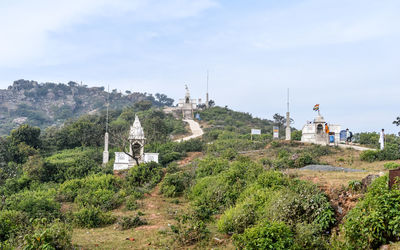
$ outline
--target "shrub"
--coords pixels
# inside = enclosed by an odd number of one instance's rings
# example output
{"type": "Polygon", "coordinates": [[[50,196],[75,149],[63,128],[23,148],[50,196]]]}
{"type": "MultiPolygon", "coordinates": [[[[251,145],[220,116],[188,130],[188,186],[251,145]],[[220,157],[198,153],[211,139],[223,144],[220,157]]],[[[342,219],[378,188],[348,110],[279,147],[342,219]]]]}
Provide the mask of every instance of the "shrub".
{"type": "Polygon", "coordinates": [[[313,157],[309,152],[308,154],[307,152],[302,154],[295,160],[294,165],[297,168],[305,167],[304,166],[316,163],[316,161],[314,161],[313,157]]]}
{"type": "Polygon", "coordinates": [[[137,198],[133,195],[131,195],[126,197],[126,208],[129,210],[134,210],[138,209],[139,206],[137,202],[137,198]]]}
{"type": "Polygon", "coordinates": [[[26,190],[22,192],[14,194],[7,198],[5,202],[5,206],[7,209],[20,211],[24,212],[31,218],[41,218],[43,217],[48,218],[51,220],[56,218],[60,216],[60,204],[55,201],[55,194],[56,194],[54,189],[51,189],[47,191],[38,190],[40,191],[30,191],[26,190]]]}
{"type": "Polygon", "coordinates": [[[111,224],[115,221],[115,218],[108,212],[104,212],[99,208],[91,206],[90,207],[86,207],[82,208],[78,211],[73,214],[73,220],[74,224],[80,227],[89,228],[93,228],[111,224]]]}
{"type": "Polygon", "coordinates": [[[296,181],[287,188],[280,190],[280,194],[275,196],[271,202],[267,212],[269,219],[276,221],[283,221],[292,226],[298,223],[305,222],[309,224],[315,224],[320,225],[321,230],[327,230],[335,221],[334,213],[328,199],[315,185],[300,181],[296,181]]]}
{"type": "Polygon", "coordinates": [[[184,215],[177,218],[178,223],[175,225],[171,225],[171,229],[174,234],[176,240],[182,245],[190,245],[205,239],[209,238],[210,231],[207,229],[206,225],[203,221],[196,219],[192,216],[188,215],[184,215]]]}
{"type": "Polygon", "coordinates": [[[295,241],[294,248],[297,249],[328,249],[328,246],[327,241],[321,233],[321,230],[319,225],[303,223],[298,223],[295,227],[295,241]]]}
{"type": "Polygon", "coordinates": [[[206,176],[215,175],[229,168],[229,162],[225,159],[218,158],[212,157],[209,156],[199,161],[198,164],[196,171],[196,178],[201,178],[206,176]]]}
{"type": "Polygon", "coordinates": [[[80,192],[76,198],[75,197],[75,202],[81,206],[82,207],[93,206],[98,207],[106,211],[117,208],[121,205],[123,201],[122,198],[119,193],[115,193],[113,190],[105,189],[99,189],[95,190],[86,190],[86,192],[80,192]]]}
{"type": "Polygon", "coordinates": [[[373,162],[377,160],[378,160],[379,154],[379,152],[374,150],[367,150],[360,153],[360,160],[362,161],[373,162]]]}
{"type": "Polygon", "coordinates": [[[362,188],[362,182],[357,180],[352,180],[350,181],[349,181],[348,185],[351,190],[354,191],[360,191],[362,188]]]}
{"type": "Polygon", "coordinates": [[[396,169],[400,167],[400,164],[395,162],[388,162],[384,164],[384,168],[387,169],[396,169]]]}
{"type": "Polygon", "coordinates": [[[139,217],[140,216],[130,217],[125,216],[123,217],[119,217],[116,222],[117,226],[119,230],[125,230],[141,226],[142,225],[146,225],[147,223],[147,222],[139,217]]]}
{"type": "Polygon", "coordinates": [[[2,210],[0,214],[0,241],[4,241],[10,238],[14,237],[26,228],[28,224],[28,220],[26,215],[23,212],[11,210],[2,210]]]}
{"type": "Polygon", "coordinates": [[[254,204],[247,202],[243,202],[238,204],[234,207],[227,209],[218,221],[217,226],[218,224],[218,230],[222,232],[230,234],[235,233],[243,233],[245,229],[254,224],[257,218],[256,211],[256,207],[254,204]]]}
{"type": "Polygon", "coordinates": [[[302,133],[302,131],[300,130],[296,130],[292,132],[291,135],[291,139],[295,141],[301,141],[302,133]]]}
{"type": "Polygon", "coordinates": [[[176,172],[178,173],[171,174],[167,174],[164,179],[161,185],[161,190],[160,190],[163,195],[167,197],[175,197],[181,195],[190,185],[192,177],[188,173],[184,172],[176,172]]]}
{"type": "Polygon", "coordinates": [[[71,227],[57,220],[50,224],[48,223],[46,219],[36,219],[33,223],[33,231],[25,235],[24,240],[24,249],[73,249],[71,241],[72,237],[72,231],[71,227]]]}
{"type": "Polygon", "coordinates": [[[250,161],[246,160],[244,161],[237,161],[231,164],[229,169],[213,176],[209,176],[199,179],[197,182],[192,188],[189,194],[189,198],[194,201],[194,204],[200,212],[204,212],[204,215],[208,215],[215,213],[233,205],[240,194],[245,188],[249,184],[255,181],[258,175],[263,172],[262,166],[250,161]]]}
{"type": "Polygon", "coordinates": [[[128,175],[126,178],[128,185],[135,187],[143,186],[145,185],[149,187],[154,187],[161,179],[163,174],[162,170],[162,166],[154,162],[150,162],[150,163],[141,164],[132,168],[128,170],[128,175]]]}
{"type": "Polygon", "coordinates": [[[234,244],[238,247],[242,249],[288,249],[292,247],[294,242],[293,234],[288,226],[281,222],[270,222],[266,221],[254,227],[246,229],[243,234],[234,234],[233,237],[234,244]]]}
{"type": "Polygon", "coordinates": [[[383,150],[377,152],[379,152],[378,156],[379,160],[395,160],[400,159],[400,155],[399,146],[398,144],[387,143],[383,150]]]}
{"type": "Polygon", "coordinates": [[[379,248],[382,244],[386,244],[400,240],[400,231],[399,227],[400,223],[400,210],[398,209],[400,202],[400,190],[396,189],[389,190],[387,185],[388,179],[387,175],[378,178],[370,185],[366,194],[364,197],[345,217],[344,223],[341,229],[344,231],[345,241],[348,244],[350,248],[359,249],[372,249],[379,248]]]}

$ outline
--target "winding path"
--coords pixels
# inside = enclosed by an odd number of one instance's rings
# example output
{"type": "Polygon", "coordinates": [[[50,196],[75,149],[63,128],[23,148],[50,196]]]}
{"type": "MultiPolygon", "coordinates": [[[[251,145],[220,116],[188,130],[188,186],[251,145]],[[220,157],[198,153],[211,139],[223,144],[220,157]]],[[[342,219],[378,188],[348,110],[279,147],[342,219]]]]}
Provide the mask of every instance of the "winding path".
{"type": "Polygon", "coordinates": [[[174,141],[178,142],[185,141],[192,139],[197,138],[203,135],[204,133],[199,123],[195,121],[190,119],[187,119],[182,121],[189,123],[190,129],[191,129],[192,135],[184,137],[185,138],[178,139],[174,141]]]}

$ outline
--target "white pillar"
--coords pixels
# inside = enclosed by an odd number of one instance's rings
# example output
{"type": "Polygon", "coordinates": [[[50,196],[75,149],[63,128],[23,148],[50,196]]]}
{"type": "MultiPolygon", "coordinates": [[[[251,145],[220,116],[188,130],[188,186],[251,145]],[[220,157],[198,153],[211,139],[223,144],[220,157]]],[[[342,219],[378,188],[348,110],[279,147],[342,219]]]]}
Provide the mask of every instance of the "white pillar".
{"type": "Polygon", "coordinates": [[[288,111],[286,114],[286,140],[291,140],[291,135],[290,120],[290,115],[288,111]]]}
{"type": "Polygon", "coordinates": [[[103,154],[103,164],[107,164],[109,160],[108,144],[109,142],[109,136],[108,132],[105,133],[104,142],[105,142],[103,154]]]}

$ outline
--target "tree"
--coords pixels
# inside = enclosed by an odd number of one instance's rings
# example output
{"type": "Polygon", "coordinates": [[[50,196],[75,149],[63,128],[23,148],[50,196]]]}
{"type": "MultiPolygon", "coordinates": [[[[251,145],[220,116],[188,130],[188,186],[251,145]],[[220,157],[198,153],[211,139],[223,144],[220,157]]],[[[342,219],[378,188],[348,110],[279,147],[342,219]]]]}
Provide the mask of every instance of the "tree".
{"type": "Polygon", "coordinates": [[[152,102],[148,100],[143,100],[141,101],[140,101],[134,104],[135,111],[136,110],[141,111],[145,111],[150,109],[152,106],[152,102]]]}
{"type": "Polygon", "coordinates": [[[213,100],[209,100],[208,104],[210,108],[215,106],[215,102],[213,100]]]}
{"type": "Polygon", "coordinates": [[[162,104],[163,105],[168,106],[172,106],[174,102],[174,99],[166,97],[168,96],[164,94],[162,94],[156,93],[155,96],[158,102],[162,104]]]}
{"type": "Polygon", "coordinates": [[[27,124],[23,124],[18,128],[11,131],[10,140],[14,145],[17,145],[21,143],[24,143],[36,149],[40,147],[41,146],[40,133],[40,128],[36,127],[33,127],[27,124]]]}

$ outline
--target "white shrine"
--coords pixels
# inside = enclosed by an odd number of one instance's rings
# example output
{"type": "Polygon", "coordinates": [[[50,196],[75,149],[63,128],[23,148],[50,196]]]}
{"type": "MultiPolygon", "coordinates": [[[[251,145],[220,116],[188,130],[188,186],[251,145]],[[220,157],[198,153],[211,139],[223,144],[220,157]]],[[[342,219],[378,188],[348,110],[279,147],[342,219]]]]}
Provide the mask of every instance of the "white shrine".
{"type": "Polygon", "coordinates": [[[146,139],[144,133],[143,129],[139,120],[138,116],[136,114],[134,124],[130,127],[129,138],[128,136],[129,144],[129,152],[115,152],[114,170],[121,170],[128,169],[136,165],[141,163],[155,162],[159,163],[158,162],[159,153],[144,153],[144,147],[146,139]]]}
{"type": "Polygon", "coordinates": [[[329,133],[326,133],[325,126],[326,122],[323,116],[322,117],[318,111],[318,116],[311,122],[307,122],[307,124],[303,126],[302,133],[301,141],[303,142],[324,145],[335,145],[339,144],[340,140],[340,136],[341,126],[333,124],[327,124],[329,129],[329,133]]]}
{"type": "Polygon", "coordinates": [[[194,117],[194,110],[198,109],[197,108],[197,100],[195,99],[191,99],[190,97],[190,93],[187,85],[185,85],[186,91],[185,98],[183,99],[179,99],[178,105],[178,109],[181,110],[183,118],[184,119],[193,119],[194,117]]]}

